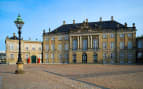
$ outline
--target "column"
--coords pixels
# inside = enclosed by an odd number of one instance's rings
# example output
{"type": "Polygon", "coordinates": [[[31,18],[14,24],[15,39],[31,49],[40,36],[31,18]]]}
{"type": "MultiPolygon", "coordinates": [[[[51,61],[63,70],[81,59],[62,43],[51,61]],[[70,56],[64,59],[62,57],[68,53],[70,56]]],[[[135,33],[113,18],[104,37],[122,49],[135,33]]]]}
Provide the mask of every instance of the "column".
{"type": "Polygon", "coordinates": [[[82,36],[80,36],[80,47],[82,50],[82,36]]]}
{"type": "Polygon", "coordinates": [[[78,42],[78,50],[80,47],[80,38],[81,37],[77,36],[78,42]]]}
{"type": "Polygon", "coordinates": [[[70,36],[70,49],[72,49],[72,36],[70,36]]]}
{"type": "Polygon", "coordinates": [[[93,38],[92,40],[92,35],[90,36],[91,38],[91,49],[92,47],[92,42],[93,38]]]}
{"type": "Polygon", "coordinates": [[[88,36],[88,48],[90,48],[90,36],[88,36]]]}

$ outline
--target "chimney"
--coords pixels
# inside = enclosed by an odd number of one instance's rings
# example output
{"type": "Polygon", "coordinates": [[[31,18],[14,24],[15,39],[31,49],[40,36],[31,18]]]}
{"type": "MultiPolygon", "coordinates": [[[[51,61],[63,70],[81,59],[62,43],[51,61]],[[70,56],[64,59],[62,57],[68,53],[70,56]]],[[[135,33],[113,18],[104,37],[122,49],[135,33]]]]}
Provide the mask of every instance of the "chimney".
{"type": "Polygon", "coordinates": [[[125,21],[124,26],[127,27],[127,23],[125,21]]]}
{"type": "Polygon", "coordinates": [[[67,24],[66,23],[65,19],[63,22],[63,25],[67,24]]]}
{"type": "Polygon", "coordinates": [[[75,20],[73,20],[73,24],[75,24],[75,20]]]}
{"type": "Polygon", "coordinates": [[[88,19],[86,19],[86,23],[88,23],[88,19]]]}
{"type": "Polygon", "coordinates": [[[131,24],[133,25],[133,28],[135,28],[135,23],[131,24]]]}
{"type": "Polygon", "coordinates": [[[49,27],[49,33],[51,31],[49,27]]]}
{"type": "Polygon", "coordinates": [[[102,22],[102,17],[100,17],[99,21],[102,22]]]}
{"type": "Polygon", "coordinates": [[[13,33],[13,37],[15,37],[15,33],[13,33]]]}
{"type": "Polygon", "coordinates": [[[114,19],[113,15],[112,17],[111,15],[111,21],[115,20],[114,19]]]}

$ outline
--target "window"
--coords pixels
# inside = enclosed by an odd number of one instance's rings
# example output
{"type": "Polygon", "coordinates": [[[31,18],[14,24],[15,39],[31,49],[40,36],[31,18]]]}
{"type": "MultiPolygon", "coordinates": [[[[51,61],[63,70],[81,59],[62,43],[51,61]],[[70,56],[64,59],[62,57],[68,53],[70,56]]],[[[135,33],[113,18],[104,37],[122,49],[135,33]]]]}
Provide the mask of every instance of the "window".
{"type": "Polygon", "coordinates": [[[61,52],[62,48],[62,45],[60,44],[59,43],[58,48],[61,52]]]}
{"type": "Polygon", "coordinates": [[[77,40],[73,40],[73,50],[77,50],[77,40]]]}
{"type": "Polygon", "coordinates": [[[93,41],[93,48],[96,48],[94,49],[98,48],[98,41],[99,40],[95,39],[93,41]]]}
{"type": "Polygon", "coordinates": [[[107,56],[106,53],[103,53],[103,64],[107,64],[106,63],[107,56]]]}
{"type": "Polygon", "coordinates": [[[120,42],[120,49],[124,49],[124,42],[120,42]]]}
{"type": "Polygon", "coordinates": [[[132,33],[128,33],[128,37],[132,37],[132,33]]]}
{"type": "Polygon", "coordinates": [[[128,63],[132,63],[133,54],[132,56],[132,54],[128,54],[128,63]]]}
{"type": "Polygon", "coordinates": [[[65,40],[68,40],[70,38],[67,36],[65,36],[65,40]]]}
{"type": "Polygon", "coordinates": [[[59,54],[59,60],[61,64],[62,62],[62,56],[63,55],[59,54]]]}
{"type": "Polygon", "coordinates": [[[54,59],[54,54],[52,52],[51,57],[51,59],[54,59]]]}
{"type": "Polygon", "coordinates": [[[103,55],[103,59],[107,59],[107,56],[105,52],[103,55]]]}
{"type": "Polygon", "coordinates": [[[128,41],[128,49],[132,49],[132,41],[128,41]]]}
{"type": "Polygon", "coordinates": [[[103,38],[107,38],[107,35],[105,34],[103,34],[103,38]]]}
{"type": "Polygon", "coordinates": [[[114,59],[115,55],[114,57],[114,53],[111,53],[110,56],[111,59],[114,59]]]}
{"type": "Polygon", "coordinates": [[[10,50],[14,50],[14,45],[12,44],[10,44],[10,50]]]}
{"type": "Polygon", "coordinates": [[[114,38],[114,34],[112,32],[110,35],[110,38],[114,38]]]}
{"type": "Polygon", "coordinates": [[[25,58],[28,59],[29,57],[28,53],[27,55],[26,53],[25,58]]]}
{"type": "Polygon", "coordinates": [[[111,53],[110,55],[111,63],[114,63],[114,59],[115,57],[114,53],[111,53]]]}
{"type": "Polygon", "coordinates": [[[94,63],[97,63],[97,54],[95,54],[93,55],[94,61],[94,63]]]}
{"type": "Polygon", "coordinates": [[[50,39],[47,37],[44,39],[47,41],[50,39]]]}
{"type": "Polygon", "coordinates": [[[138,48],[143,48],[143,44],[142,40],[138,40],[138,48]]]}
{"type": "Polygon", "coordinates": [[[48,59],[48,54],[46,54],[45,57],[45,59],[48,59]]]}
{"type": "Polygon", "coordinates": [[[43,50],[41,49],[43,48],[39,47],[39,51],[43,50]]]}
{"type": "Polygon", "coordinates": [[[55,47],[53,43],[51,46],[51,50],[55,50],[55,47]]]}
{"type": "Polygon", "coordinates": [[[76,54],[73,54],[73,60],[72,58],[74,64],[75,62],[76,64],[76,54]]]}
{"type": "Polygon", "coordinates": [[[121,39],[123,36],[124,38],[124,34],[120,34],[121,39]]]}
{"type": "Polygon", "coordinates": [[[10,54],[10,58],[13,59],[14,59],[14,54],[10,54]]]}
{"type": "Polygon", "coordinates": [[[142,58],[143,54],[142,52],[140,52],[137,54],[137,58],[140,58],[138,59],[142,58]]]}
{"type": "Polygon", "coordinates": [[[45,55],[46,63],[50,62],[48,60],[48,54],[45,55]]]}
{"type": "Polygon", "coordinates": [[[27,46],[26,48],[27,52],[29,48],[27,46]]]}
{"type": "Polygon", "coordinates": [[[107,42],[103,42],[103,47],[104,49],[107,48],[107,42]]]}
{"type": "Polygon", "coordinates": [[[32,50],[35,51],[35,47],[32,47],[32,50]]]}
{"type": "Polygon", "coordinates": [[[88,39],[84,39],[83,42],[83,50],[87,50],[87,45],[88,47],[87,40],[88,39]]]}
{"type": "Polygon", "coordinates": [[[124,53],[120,53],[120,62],[121,64],[124,63],[124,53]]]}
{"type": "Polygon", "coordinates": [[[62,37],[60,36],[59,35],[58,40],[62,40],[62,37]]]}
{"type": "Polygon", "coordinates": [[[68,50],[68,44],[65,44],[65,50],[68,50]]]}
{"type": "Polygon", "coordinates": [[[46,50],[49,50],[49,45],[46,45],[46,50]]]}
{"type": "Polygon", "coordinates": [[[53,38],[52,36],[51,40],[55,40],[54,36],[53,38]]]}
{"type": "Polygon", "coordinates": [[[68,59],[68,54],[66,53],[64,57],[66,58],[64,59],[68,59]]]}
{"type": "Polygon", "coordinates": [[[68,56],[67,52],[64,56],[65,59],[65,63],[68,63],[68,56]]]}
{"type": "Polygon", "coordinates": [[[110,49],[114,49],[114,42],[111,42],[110,45],[110,49]]]}

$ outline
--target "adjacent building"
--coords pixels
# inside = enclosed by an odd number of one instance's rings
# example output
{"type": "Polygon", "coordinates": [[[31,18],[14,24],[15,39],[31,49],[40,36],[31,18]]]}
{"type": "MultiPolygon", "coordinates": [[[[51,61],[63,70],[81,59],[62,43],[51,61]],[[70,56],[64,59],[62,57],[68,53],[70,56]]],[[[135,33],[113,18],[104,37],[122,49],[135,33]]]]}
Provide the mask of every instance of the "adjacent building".
{"type": "MultiPolygon", "coordinates": [[[[28,61],[28,59],[30,59],[30,63],[37,63],[37,59],[38,61],[39,57],[42,62],[42,42],[37,41],[25,40],[22,39],[21,42],[21,50],[22,54],[20,55],[22,55],[22,59],[24,63],[27,63],[28,61]]],[[[6,37],[5,43],[6,45],[6,63],[11,64],[16,64],[18,57],[18,47],[19,49],[18,41],[19,43],[18,39],[20,38],[16,37],[15,32],[12,37],[6,37]]]]}
{"type": "Polygon", "coordinates": [[[0,51],[0,64],[5,64],[6,62],[6,55],[5,51],[0,51]]]}
{"type": "Polygon", "coordinates": [[[47,32],[43,31],[43,63],[104,63],[102,64],[111,63],[116,63],[120,64],[135,63],[136,61],[136,30],[135,23],[133,23],[132,27],[127,26],[127,23],[123,24],[120,23],[114,20],[112,15],[111,20],[106,21],[102,21],[101,17],[100,20],[96,22],[88,22],[88,19],[87,19],[81,23],[76,23],[74,19],[72,24],[67,24],[64,20],[62,25],[52,31],[47,32]]]}
{"type": "Polygon", "coordinates": [[[137,63],[142,63],[143,65],[143,36],[139,36],[141,37],[137,37],[137,61],[136,59],[137,63]]]}

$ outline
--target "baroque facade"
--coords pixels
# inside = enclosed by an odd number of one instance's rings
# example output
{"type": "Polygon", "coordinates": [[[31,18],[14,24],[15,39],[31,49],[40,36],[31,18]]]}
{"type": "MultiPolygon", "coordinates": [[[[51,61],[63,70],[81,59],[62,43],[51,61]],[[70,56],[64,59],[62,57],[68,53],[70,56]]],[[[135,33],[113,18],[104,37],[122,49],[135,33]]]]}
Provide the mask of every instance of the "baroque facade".
{"type": "MultiPolygon", "coordinates": [[[[21,43],[21,50],[22,54],[21,52],[23,62],[26,64],[28,62],[28,58],[29,58],[31,63],[37,63],[37,59],[38,61],[39,57],[42,62],[42,42],[37,41],[23,40],[22,38],[21,43]]],[[[18,57],[18,47],[19,49],[18,42],[18,37],[16,37],[15,32],[12,37],[6,37],[5,43],[6,45],[6,63],[9,64],[16,64],[18,57]]]]}
{"type": "Polygon", "coordinates": [[[102,64],[111,63],[117,63],[121,64],[128,63],[135,63],[136,61],[136,29],[135,24],[134,22],[132,27],[128,27],[127,24],[128,23],[122,24],[114,20],[112,15],[111,20],[106,21],[102,21],[101,17],[100,20],[96,22],[88,22],[88,19],[87,19],[81,23],[75,23],[75,20],[73,20],[73,24],[67,24],[64,20],[62,25],[52,31],[47,32],[43,31],[43,63],[104,63],[102,64]]]}

